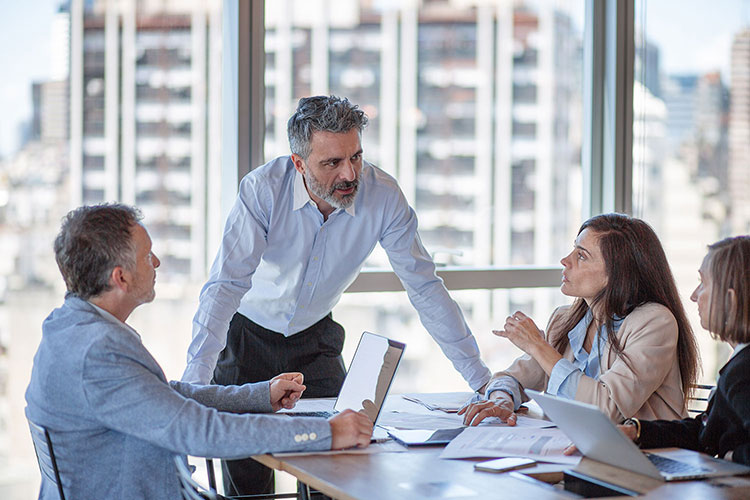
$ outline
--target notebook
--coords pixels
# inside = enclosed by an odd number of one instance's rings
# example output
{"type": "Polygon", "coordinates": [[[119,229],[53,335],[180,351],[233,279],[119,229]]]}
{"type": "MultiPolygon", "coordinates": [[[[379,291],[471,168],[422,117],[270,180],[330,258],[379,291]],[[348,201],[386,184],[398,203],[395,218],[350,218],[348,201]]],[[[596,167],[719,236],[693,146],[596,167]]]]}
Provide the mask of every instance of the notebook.
{"type": "Polygon", "coordinates": [[[546,414],[573,442],[583,455],[594,460],[664,481],[670,481],[734,475],[750,473],[750,467],[719,459],[689,450],[666,451],[657,453],[644,453],[618,429],[616,425],[605,415],[596,406],[553,396],[526,389],[525,392],[539,404],[546,414]],[[679,460],[669,457],[679,455],[679,460]]]}
{"type": "Polygon", "coordinates": [[[290,411],[284,413],[294,416],[306,416],[329,417],[346,409],[351,409],[357,411],[363,410],[374,424],[379,415],[405,348],[404,344],[370,332],[365,331],[362,335],[337,398],[332,412],[325,411],[313,412],[300,412],[290,411]]]}

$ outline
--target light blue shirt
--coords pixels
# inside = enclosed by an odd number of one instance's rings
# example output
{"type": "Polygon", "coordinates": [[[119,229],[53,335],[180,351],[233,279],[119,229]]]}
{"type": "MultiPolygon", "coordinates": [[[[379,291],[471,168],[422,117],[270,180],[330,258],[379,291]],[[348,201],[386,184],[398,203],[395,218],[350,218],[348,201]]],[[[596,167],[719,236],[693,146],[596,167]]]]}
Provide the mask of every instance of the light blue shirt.
{"type": "MultiPolygon", "coordinates": [[[[553,367],[546,389],[546,393],[569,399],[575,399],[577,388],[581,378],[585,375],[598,380],[601,371],[600,362],[608,336],[605,325],[600,326],[589,353],[584,348],[584,344],[587,330],[593,318],[590,310],[585,315],[568,334],[569,344],[574,357],[572,361],[564,358],[560,359],[553,367]]],[[[518,409],[522,402],[520,385],[512,376],[500,377],[489,384],[486,393],[489,397],[493,391],[504,391],[513,397],[515,409],[518,409]]],[[[623,318],[614,318],[613,327],[615,334],[619,329],[623,318]]]]}
{"type": "Polygon", "coordinates": [[[400,279],[424,326],[473,389],[478,389],[490,379],[490,372],[480,358],[478,346],[457,304],[450,297],[418,235],[416,214],[408,204],[395,179],[376,167],[365,162],[360,175],[359,191],[352,206],[345,210],[337,209],[325,220],[306,190],[302,177],[296,170],[289,156],[282,156],[248,173],[240,183],[238,198],[227,219],[223,239],[206,284],[201,291],[199,308],[193,320],[193,340],[188,351],[188,364],[182,380],[198,383],[209,383],[219,354],[225,346],[229,322],[236,311],[269,330],[290,336],[310,327],[332,311],[343,293],[356,278],[367,258],[378,243],[384,248],[394,271],[400,279]]]}

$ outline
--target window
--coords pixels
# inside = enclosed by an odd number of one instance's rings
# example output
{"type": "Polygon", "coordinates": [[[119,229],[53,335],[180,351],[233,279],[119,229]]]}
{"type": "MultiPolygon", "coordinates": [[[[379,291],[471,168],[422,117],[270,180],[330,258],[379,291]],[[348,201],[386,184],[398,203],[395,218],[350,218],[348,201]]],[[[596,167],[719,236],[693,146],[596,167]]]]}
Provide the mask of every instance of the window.
{"type": "Polygon", "coordinates": [[[750,80],[746,69],[750,60],[750,34],[742,24],[746,17],[740,2],[724,0],[709,7],[700,2],[636,2],[633,149],[633,212],[653,224],[663,243],[701,349],[706,383],[714,383],[717,371],[724,363],[729,353],[727,345],[712,340],[700,326],[697,308],[687,300],[698,282],[697,270],[709,244],[731,234],[747,234],[750,229],[747,195],[749,191],[747,131],[750,123],[750,107],[746,98],[750,91],[750,80]]]}
{"type": "MultiPolygon", "coordinates": [[[[422,2],[419,7],[350,2],[345,9],[335,2],[265,2],[265,160],[289,153],[285,126],[300,97],[315,94],[334,94],[347,97],[367,112],[371,122],[363,135],[365,158],[396,177],[420,219],[420,237],[442,271],[449,273],[457,266],[470,269],[517,266],[548,266],[554,276],[559,259],[568,252],[580,223],[582,97],[584,2],[501,2],[466,7],[452,2],[422,2]]],[[[356,342],[357,332],[366,329],[397,337],[411,345],[405,354],[422,378],[438,380],[443,366],[434,359],[432,346],[404,292],[346,294],[333,313],[349,332],[348,342],[356,342]]],[[[454,293],[493,368],[506,364],[518,353],[490,334],[513,307],[521,307],[543,324],[554,306],[567,302],[556,289],[559,274],[548,283],[552,289],[468,290],[454,293]]],[[[446,380],[424,390],[466,389],[459,375],[453,370],[446,380]]],[[[378,247],[366,266],[389,270],[384,253],[378,247]]],[[[472,288],[472,277],[466,274],[465,288],[472,288]]],[[[499,278],[496,287],[505,286],[499,278]]]]}
{"type": "Polygon", "coordinates": [[[208,247],[209,223],[217,198],[212,191],[220,173],[221,99],[222,1],[213,0],[187,5],[154,1],[122,2],[75,0],[68,2],[32,2],[4,16],[3,32],[18,38],[8,42],[19,49],[10,55],[4,82],[13,92],[3,92],[0,105],[5,117],[0,132],[0,268],[0,461],[14,464],[11,473],[0,479],[1,498],[32,498],[38,491],[39,474],[23,411],[25,404],[23,396],[43,319],[62,302],[64,286],[54,260],[52,244],[63,216],[74,206],[117,200],[140,206],[152,235],[154,252],[160,257],[156,303],[135,312],[130,321],[170,378],[181,377],[199,290],[206,277],[207,262],[213,259],[217,246],[208,247]],[[12,142],[4,123],[20,130],[25,115],[31,118],[29,131],[12,142]],[[33,99],[24,98],[33,84],[33,99]]]}

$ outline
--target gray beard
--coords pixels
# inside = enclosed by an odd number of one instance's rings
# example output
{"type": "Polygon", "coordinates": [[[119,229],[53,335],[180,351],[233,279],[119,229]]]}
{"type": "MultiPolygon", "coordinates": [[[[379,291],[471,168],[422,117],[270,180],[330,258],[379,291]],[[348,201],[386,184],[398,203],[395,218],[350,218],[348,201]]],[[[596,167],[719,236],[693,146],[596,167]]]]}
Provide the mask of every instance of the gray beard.
{"type": "Polygon", "coordinates": [[[358,191],[358,187],[359,179],[349,182],[343,182],[335,184],[329,189],[325,188],[308,169],[304,175],[307,186],[313,194],[321,199],[333,207],[339,209],[346,209],[352,205],[358,191]],[[337,198],[334,194],[336,189],[346,189],[353,185],[355,189],[353,192],[343,198],[337,198]]]}

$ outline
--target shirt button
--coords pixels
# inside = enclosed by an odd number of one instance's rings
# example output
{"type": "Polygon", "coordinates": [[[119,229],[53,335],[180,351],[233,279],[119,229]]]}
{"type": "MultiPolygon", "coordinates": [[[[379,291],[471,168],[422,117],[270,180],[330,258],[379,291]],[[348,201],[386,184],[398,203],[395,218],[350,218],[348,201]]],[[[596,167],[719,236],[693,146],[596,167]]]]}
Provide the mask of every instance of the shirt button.
{"type": "Polygon", "coordinates": [[[313,432],[309,434],[309,436],[310,440],[314,440],[317,439],[317,434],[313,432]]]}
{"type": "Polygon", "coordinates": [[[312,282],[308,282],[307,285],[309,287],[311,287],[312,286],[312,282]]]}
{"type": "Polygon", "coordinates": [[[300,305],[299,308],[299,309],[303,309],[306,307],[304,305],[300,305]]]}
{"type": "Polygon", "coordinates": [[[316,256],[314,257],[313,258],[314,261],[318,261],[320,259],[316,256]]]}
{"type": "Polygon", "coordinates": [[[303,433],[301,437],[302,441],[308,441],[309,437],[310,436],[306,433],[303,433]]]}
{"type": "Polygon", "coordinates": [[[302,436],[298,434],[294,437],[295,442],[300,443],[298,442],[302,441],[302,436]]]}

